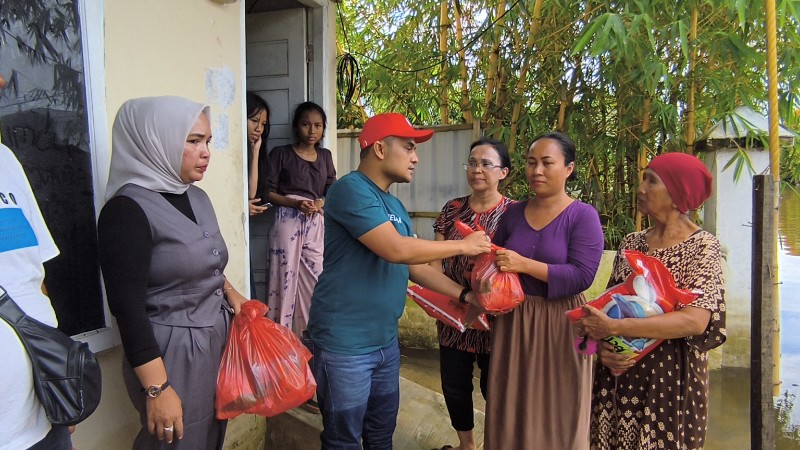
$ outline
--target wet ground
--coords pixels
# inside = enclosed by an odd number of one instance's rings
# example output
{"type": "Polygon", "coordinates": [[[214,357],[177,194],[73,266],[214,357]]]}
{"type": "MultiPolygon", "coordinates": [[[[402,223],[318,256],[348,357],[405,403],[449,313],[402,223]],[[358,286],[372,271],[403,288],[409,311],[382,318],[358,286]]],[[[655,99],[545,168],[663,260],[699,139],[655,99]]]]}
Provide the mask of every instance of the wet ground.
{"type": "MultiPolygon", "coordinates": [[[[728,368],[711,372],[711,392],[709,424],[706,450],[729,450],[750,448],[749,369],[728,368]]],[[[402,376],[437,392],[441,392],[439,373],[438,350],[402,348],[401,372],[402,376]]],[[[795,430],[793,439],[781,436],[781,432],[776,428],[778,440],[777,450],[800,450],[800,436],[795,430]]],[[[794,407],[791,412],[792,422],[782,421],[775,428],[787,427],[798,430],[798,415],[799,407],[794,407]]],[[[486,405],[480,394],[476,377],[474,394],[475,408],[483,411],[486,405]]],[[[797,393],[798,386],[794,383],[793,390],[797,393]]]]}

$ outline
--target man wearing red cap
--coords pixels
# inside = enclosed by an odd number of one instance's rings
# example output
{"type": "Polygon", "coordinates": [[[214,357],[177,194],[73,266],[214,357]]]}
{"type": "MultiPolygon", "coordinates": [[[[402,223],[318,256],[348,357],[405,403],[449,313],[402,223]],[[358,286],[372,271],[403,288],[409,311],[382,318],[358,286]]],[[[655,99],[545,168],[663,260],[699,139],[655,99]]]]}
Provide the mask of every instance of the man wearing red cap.
{"type": "Polygon", "coordinates": [[[324,268],[313,295],[308,328],[312,342],[314,372],[318,385],[317,394],[323,419],[322,449],[360,449],[364,447],[372,450],[391,449],[399,404],[399,372],[398,321],[404,309],[406,287],[409,279],[454,298],[464,298],[473,295],[426,263],[461,254],[472,256],[490,251],[490,241],[483,232],[475,232],[463,240],[434,242],[415,238],[409,216],[403,204],[387,190],[393,183],[410,182],[418,161],[417,144],[431,139],[433,130],[416,130],[402,114],[388,113],[372,117],[365,124],[359,138],[361,150],[359,167],[332,185],[326,197],[324,268]]]}

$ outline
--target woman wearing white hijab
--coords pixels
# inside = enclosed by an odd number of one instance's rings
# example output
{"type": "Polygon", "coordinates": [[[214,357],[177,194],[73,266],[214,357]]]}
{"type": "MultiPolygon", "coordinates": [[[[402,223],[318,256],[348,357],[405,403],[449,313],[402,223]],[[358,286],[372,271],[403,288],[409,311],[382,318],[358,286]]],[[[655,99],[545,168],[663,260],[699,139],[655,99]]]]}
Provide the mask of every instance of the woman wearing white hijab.
{"type": "Polygon", "coordinates": [[[98,226],[100,260],[111,312],[117,318],[126,358],[123,373],[129,396],[140,414],[142,427],[133,445],[133,449],[221,449],[227,422],[215,419],[214,401],[219,363],[228,333],[231,312],[238,312],[244,299],[222,275],[228,256],[212,206],[206,194],[192,183],[201,180],[209,164],[211,132],[208,107],[180,97],[149,97],[129,100],[119,110],[112,130],[112,155],[106,203],[100,215],[98,226]]]}

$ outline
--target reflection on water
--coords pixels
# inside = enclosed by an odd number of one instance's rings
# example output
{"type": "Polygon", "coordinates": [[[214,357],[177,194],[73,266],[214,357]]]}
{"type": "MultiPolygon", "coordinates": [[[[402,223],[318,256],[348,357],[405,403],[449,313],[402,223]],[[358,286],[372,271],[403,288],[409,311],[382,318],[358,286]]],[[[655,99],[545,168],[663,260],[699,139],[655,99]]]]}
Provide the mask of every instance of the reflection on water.
{"type": "Polygon", "coordinates": [[[795,190],[787,189],[782,194],[780,204],[779,232],[782,251],[779,256],[779,264],[781,315],[781,389],[782,397],[777,401],[778,428],[777,432],[779,449],[787,449],[800,450],[800,390],[800,343],[797,339],[797,334],[788,330],[800,330],[800,303],[797,298],[797,292],[800,292],[800,196],[795,190]]]}
{"type": "Polygon", "coordinates": [[[781,196],[780,205],[779,226],[780,232],[781,246],[784,251],[790,255],[795,256],[800,256],[800,195],[795,191],[790,189],[786,189],[781,196]]]}
{"type": "MultiPolygon", "coordinates": [[[[779,231],[782,250],[779,255],[779,266],[781,313],[781,396],[776,403],[776,449],[781,450],[800,450],[800,407],[797,403],[800,398],[800,343],[788,330],[800,330],[800,307],[796,293],[800,291],[800,195],[791,190],[784,192],[780,202],[779,231]]],[[[711,373],[710,387],[709,426],[706,449],[713,450],[749,448],[750,440],[750,369],[725,368],[711,373]]]]}

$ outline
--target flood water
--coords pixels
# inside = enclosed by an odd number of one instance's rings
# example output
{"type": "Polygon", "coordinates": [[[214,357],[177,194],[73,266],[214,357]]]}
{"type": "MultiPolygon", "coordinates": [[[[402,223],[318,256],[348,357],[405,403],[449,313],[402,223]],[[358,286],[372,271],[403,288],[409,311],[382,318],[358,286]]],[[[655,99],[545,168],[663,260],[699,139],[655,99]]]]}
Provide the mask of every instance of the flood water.
{"type": "MultiPolygon", "coordinates": [[[[781,450],[800,450],[800,358],[800,337],[796,330],[800,330],[800,299],[797,294],[800,290],[800,194],[790,191],[784,193],[781,199],[779,229],[781,240],[779,267],[781,310],[781,395],[776,402],[778,420],[776,424],[776,449],[781,450]]],[[[750,369],[726,368],[711,372],[711,388],[709,411],[709,426],[705,449],[712,450],[746,449],[750,447],[750,417],[749,400],[750,392],[750,369]]],[[[401,367],[401,375],[428,388],[441,392],[437,350],[404,349],[401,367]]],[[[483,411],[484,405],[476,382],[474,398],[476,408],[483,411]]]]}
{"type": "MultiPolygon", "coordinates": [[[[781,315],[781,396],[777,399],[776,448],[780,450],[800,450],[800,407],[796,404],[800,396],[800,344],[797,340],[796,330],[800,329],[800,305],[797,294],[800,284],[800,195],[788,189],[781,197],[779,231],[781,243],[779,253],[779,268],[781,315]]],[[[711,373],[711,391],[709,425],[706,448],[713,450],[749,448],[750,438],[750,411],[749,407],[750,385],[750,369],[725,368],[711,373]]]]}

